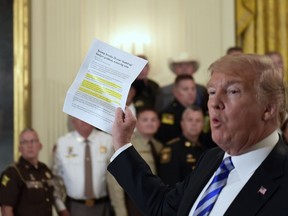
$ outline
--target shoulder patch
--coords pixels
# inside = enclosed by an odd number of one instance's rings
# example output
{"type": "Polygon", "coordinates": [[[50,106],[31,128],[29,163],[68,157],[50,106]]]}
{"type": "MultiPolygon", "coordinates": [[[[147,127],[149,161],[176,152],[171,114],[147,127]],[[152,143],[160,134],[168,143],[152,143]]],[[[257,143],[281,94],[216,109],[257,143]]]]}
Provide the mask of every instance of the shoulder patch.
{"type": "Polygon", "coordinates": [[[1,184],[5,187],[6,187],[8,183],[10,180],[10,179],[7,175],[3,175],[1,182],[1,184]]]}
{"type": "Polygon", "coordinates": [[[175,121],[174,116],[175,115],[168,113],[163,113],[161,118],[161,122],[164,124],[166,124],[173,125],[174,123],[174,119],[175,121]]]}

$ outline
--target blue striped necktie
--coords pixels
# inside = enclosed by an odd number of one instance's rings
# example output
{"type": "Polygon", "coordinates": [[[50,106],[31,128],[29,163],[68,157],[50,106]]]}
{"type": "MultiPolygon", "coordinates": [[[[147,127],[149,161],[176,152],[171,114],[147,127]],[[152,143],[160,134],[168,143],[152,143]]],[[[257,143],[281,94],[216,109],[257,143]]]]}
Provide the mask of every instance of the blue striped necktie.
{"type": "Polygon", "coordinates": [[[230,171],[234,169],[234,166],[232,162],[231,157],[226,157],[222,162],[217,170],[216,169],[215,175],[211,183],[202,196],[202,197],[197,206],[194,213],[193,212],[193,216],[208,216],[210,213],[217,199],[219,194],[226,184],[228,176],[230,172],[230,171]]]}

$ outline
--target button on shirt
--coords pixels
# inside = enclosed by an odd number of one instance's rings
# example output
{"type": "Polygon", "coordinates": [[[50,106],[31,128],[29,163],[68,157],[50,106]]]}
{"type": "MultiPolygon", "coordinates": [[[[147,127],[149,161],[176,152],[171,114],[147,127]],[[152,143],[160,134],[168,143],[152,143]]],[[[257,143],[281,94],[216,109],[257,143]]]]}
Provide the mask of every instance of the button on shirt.
{"type": "MultiPolygon", "coordinates": [[[[258,143],[251,148],[249,152],[236,156],[231,156],[232,161],[235,168],[230,173],[227,180],[226,186],[224,187],[219,195],[217,200],[209,216],[215,216],[224,215],[224,214],[230,205],[241,190],[256,170],[265,159],[272,150],[278,141],[279,137],[277,131],[275,131],[263,140],[258,143]]],[[[198,197],[191,210],[189,215],[192,216],[198,203],[201,199],[203,194],[206,190],[212,180],[214,176],[213,175],[202,191],[198,197]]],[[[225,153],[224,158],[230,156],[229,154],[225,153]]]]}
{"type": "MultiPolygon", "coordinates": [[[[85,169],[84,164],[85,149],[85,145],[84,139],[77,131],[73,131],[60,138],[57,143],[55,152],[53,170],[54,174],[61,178],[64,183],[66,190],[67,195],[75,199],[88,199],[84,195],[84,189],[85,177],[84,173],[85,169]]],[[[106,183],[107,166],[111,157],[113,153],[112,141],[112,137],[104,132],[93,129],[91,133],[88,138],[90,147],[92,163],[93,189],[94,194],[95,198],[99,198],[107,196],[106,183]]]]}

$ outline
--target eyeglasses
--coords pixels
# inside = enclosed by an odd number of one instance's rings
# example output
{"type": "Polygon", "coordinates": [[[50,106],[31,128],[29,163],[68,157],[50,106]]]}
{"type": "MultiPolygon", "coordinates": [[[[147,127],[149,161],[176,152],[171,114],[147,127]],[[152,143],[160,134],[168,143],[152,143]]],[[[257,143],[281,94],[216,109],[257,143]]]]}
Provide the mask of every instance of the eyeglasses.
{"type": "Polygon", "coordinates": [[[20,143],[22,145],[28,145],[30,143],[33,145],[39,143],[39,140],[37,139],[33,139],[29,140],[21,140],[20,143]]]}

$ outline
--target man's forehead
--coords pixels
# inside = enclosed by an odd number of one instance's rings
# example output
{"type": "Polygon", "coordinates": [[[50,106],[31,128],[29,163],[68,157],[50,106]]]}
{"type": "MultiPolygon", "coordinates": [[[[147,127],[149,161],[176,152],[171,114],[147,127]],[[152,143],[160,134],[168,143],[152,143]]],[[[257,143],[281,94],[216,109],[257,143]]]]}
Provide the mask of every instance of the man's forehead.
{"type": "Polygon", "coordinates": [[[237,84],[242,85],[249,85],[250,81],[254,79],[251,76],[249,80],[248,77],[243,74],[242,76],[236,75],[237,74],[217,73],[213,73],[209,81],[208,82],[207,87],[213,86],[215,85],[219,85],[219,84],[224,86],[228,86],[237,84]]]}

